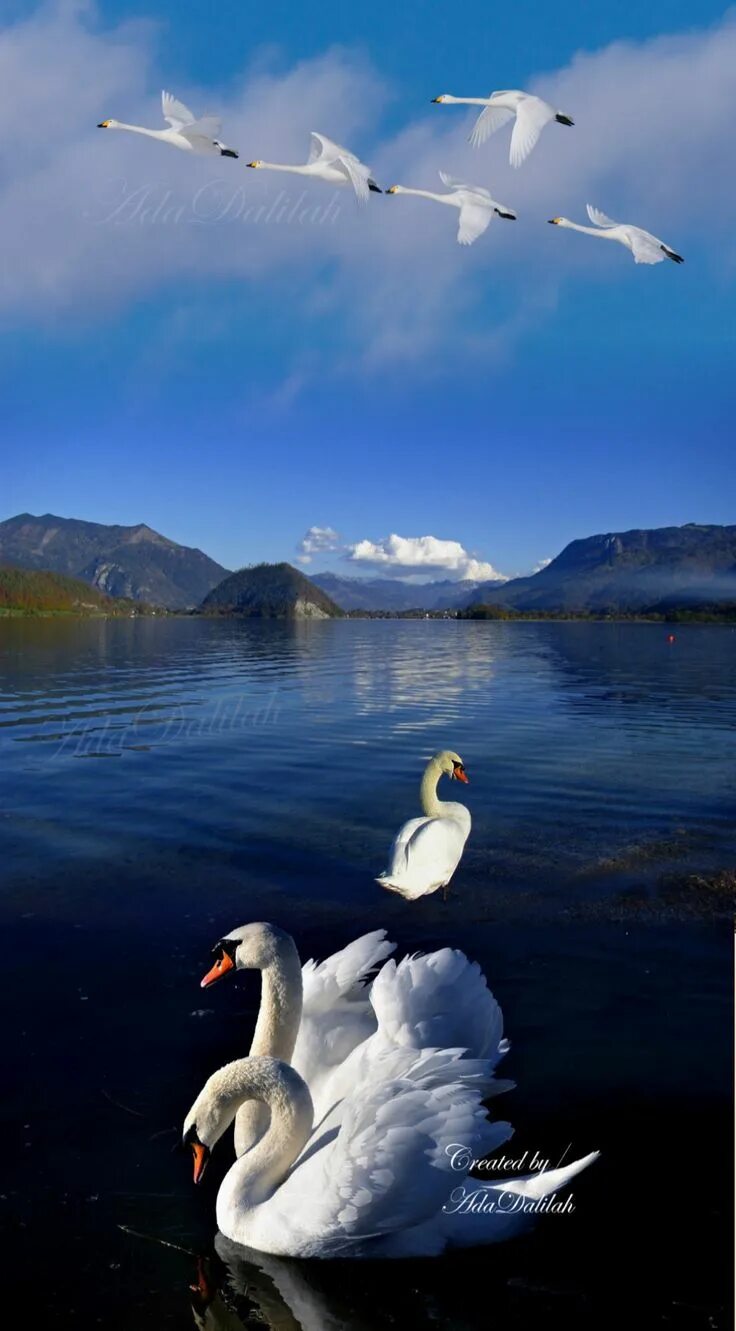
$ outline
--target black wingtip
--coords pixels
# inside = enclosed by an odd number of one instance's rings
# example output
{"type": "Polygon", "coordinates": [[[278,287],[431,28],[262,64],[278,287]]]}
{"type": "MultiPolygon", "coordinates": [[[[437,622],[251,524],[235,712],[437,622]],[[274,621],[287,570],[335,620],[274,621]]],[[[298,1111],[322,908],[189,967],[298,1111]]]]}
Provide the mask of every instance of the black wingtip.
{"type": "Polygon", "coordinates": [[[561,124],[570,127],[574,126],[574,121],[570,118],[560,113],[556,114],[556,121],[561,124]]]}
{"type": "Polygon", "coordinates": [[[235,150],[227,148],[223,148],[220,150],[222,156],[237,159],[239,158],[239,153],[235,150]]]}
{"type": "Polygon", "coordinates": [[[680,264],[684,263],[684,258],[675,252],[663,245],[661,247],[666,256],[676,263],[680,264]]]}
{"type": "Polygon", "coordinates": [[[384,191],[377,185],[375,181],[370,180],[368,183],[369,189],[372,192],[383,193],[384,191]]]}

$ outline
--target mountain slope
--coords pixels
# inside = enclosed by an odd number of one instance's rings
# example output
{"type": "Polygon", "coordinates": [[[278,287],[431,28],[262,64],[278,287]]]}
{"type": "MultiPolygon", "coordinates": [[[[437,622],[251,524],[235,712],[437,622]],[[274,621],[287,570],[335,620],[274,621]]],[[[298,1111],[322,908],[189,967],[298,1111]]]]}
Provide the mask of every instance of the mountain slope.
{"type": "Polygon", "coordinates": [[[240,570],[228,576],[205,597],[200,608],[202,614],[295,619],[316,618],[321,619],[342,616],[342,611],[326,594],[303,574],[288,563],[264,564],[240,570]]]}
{"type": "Polygon", "coordinates": [[[690,524],[686,526],[603,534],[571,542],[547,567],[531,577],[512,580],[500,586],[496,583],[482,584],[464,603],[487,603],[525,611],[542,610],[610,611],[647,609],[666,602],[682,605],[736,600],[736,527],[690,524]]]}
{"type": "Polygon", "coordinates": [[[29,569],[44,569],[81,578],[104,593],[176,608],[196,606],[228,571],[201,551],[177,544],[143,524],[130,527],[94,523],[47,514],[38,517],[25,513],[0,523],[0,561],[29,569]]]}
{"type": "Polygon", "coordinates": [[[129,615],[136,612],[133,602],[108,597],[80,580],[46,571],[27,570],[8,566],[0,566],[0,612],[19,611],[26,613],[44,612],[56,612],[89,615],[129,615]]]}

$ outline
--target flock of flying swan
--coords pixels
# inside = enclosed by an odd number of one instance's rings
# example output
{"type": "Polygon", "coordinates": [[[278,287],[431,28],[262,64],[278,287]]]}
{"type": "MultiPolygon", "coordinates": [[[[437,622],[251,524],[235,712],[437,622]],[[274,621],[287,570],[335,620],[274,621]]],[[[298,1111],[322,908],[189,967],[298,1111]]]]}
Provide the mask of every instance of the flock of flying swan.
{"type": "Polygon", "coordinates": [[[471,1178],[472,1164],[494,1152],[513,1134],[509,1123],[490,1119],[483,1103],[514,1086],[496,1077],[496,1067],[508,1050],[501,1011],[478,965],[449,947],[396,962],[389,957],[396,947],[381,929],[365,935],[321,963],[301,964],[293,938],[271,924],[258,922],[235,929],[215,944],[214,963],[201,982],[204,988],[236,969],[261,972],[261,1004],[249,1054],[223,1066],[209,1078],[184,1120],[183,1141],[192,1152],[195,1183],[200,1183],[215,1145],[234,1124],[235,1159],[219,1188],[216,1205],[217,1226],[226,1239],[261,1252],[290,1257],[360,1259],[423,1257],[504,1240],[523,1232],[537,1211],[548,1209],[551,1197],[597,1159],[597,1151],[561,1167],[519,1176],[471,1178]],[[459,1204],[461,1191],[480,1199],[474,1207],[459,1204]]]}
{"type": "MultiPolygon", "coordinates": [[[[519,168],[533,151],[546,124],[574,125],[573,119],[537,96],[518,90],[495,91],[487,98],[460,97],[445,93],[431,100],[435,103],[482,106],[469,140],[477,148],[510,121],[514,121],[508,158],[512,167],[519,168]]],[[[312,132],[307,162],[299,164],[274,163],[256,159],[246,164],[250,167],[290,173],[322,180],[334,186],[352,188],[359,202],[364,203],[371,192],[382,193],[368,166],[353,153],[319,133],[312,132]]],[[[183,151],[238,158],[238,152],[224,145],[219,138],[220,120],[210,114],[197,119],[185,105],[165,91],[162,95],[162,111],[169,128],[155,130],[110,119],[100,122],[98,128],[125,130],[159,140],[183,151]]],[[[394,184],[385,193],[392,195],[414,195],[459,209],[457,241],[462,245],[471,245],[488,227],[494,216],[515,221],[516,211],[495,201],[485,187],[463,183],[440,171],[440,178],[449,191],[443,194],[394,184]]],[[[551,224],[620,243],[629,250],[637,264],[656,264],[667,258],[680,265],[684,260],[674,249],[648,231],[628,223],[616,223],[588,204],[586,209],[594,227],[582,226],[563,217],[550,218],[551,224]]]]}

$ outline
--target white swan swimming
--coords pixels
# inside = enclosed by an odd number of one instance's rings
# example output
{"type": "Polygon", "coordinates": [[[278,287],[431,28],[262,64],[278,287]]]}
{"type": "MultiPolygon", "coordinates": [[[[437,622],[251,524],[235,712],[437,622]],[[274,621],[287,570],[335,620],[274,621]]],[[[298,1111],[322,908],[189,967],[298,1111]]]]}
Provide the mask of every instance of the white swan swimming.
{"type": "Polygon", "coordinates": [[[323,180],[337,186],[351,185],[359,201],[365,203],[370,192],[383,193],[372,176],[370,168],[351,152],[318,133],[312,132],[310,138],[310,149],[307,163],[295,165],[273,163],[258,159],[247,163],[248,167],[294,173],[323,180]]]}
{"type": "Polygon", "coordinates": [[[467,808],[459,803],[439,801],[435,790],[442,774],[467,784],[468,780],[462,760],[453,751],[441,751],[432,758],[425,769],[420,790],[420,802],[425,816],[409,820],[401,827],[392,845],[390,865],[376,880],[380,885],[411,899],[431,893],[441,887],[445,890],[459,863],[471,826],[471,817],[467,808]]]}
{"type": "MultiPolygon", "coordinates": [[[[293,1064],[309,1086],[314,1102],[322,1114],[329,1077],[355,1047],[377,1030],[377,1018],[370,1003],[367,982],[373,970],[395,950],[395,944],[386,940],[386,931],[381,929],[365,935],[319,964],[309,959],[302,968],[293,938],[276,926],[263,922],[255,922],[236,929],[220,940],[213,950],[216,960],[200,983],[205,988],[235,969],[256,969],[261,971],[261,1003],[249,1054],[267,1054],[293,1064]]],[[[267,1125],[267,1114],[260,1105],[249,1103],[236,1116],[235,1147],[238,1157],[256,1141],[267,1125]]]]}
{"type": "Polygon", "coordinates": [[[397,185],[390,186],[386,193],[391,195],[400,194],[413,195],[433,200],[459,209],[457,241],[462,245],[470,245],[487,229],[494,215],[511,220],[516,220],[516,213],[506,206],[495,201],[484,187],[465,184],[440,170],[440,178],[451,192],[443,194],[397,185]]]}
{"type": "Polygon", "coordinates": [[[518,90],[492,92],[488,98],[459,97],[443,94],[431,100],[436,103],[479,105],[484,107],[475,124],[469,140],[473,146],[477,147],[515,116],[515,124],[511,139],[509,159],[512,167],[519,168],[533,150],[545,125],[553,121],[566,126],[573,126],[573,120],[537,96],[518,90]]]}
{"type": "Polygon", "coordinates": [[[577,231],[600,238],[617,241],[630,250],[637,264],[657,264],[667,258],[678,264],[684,263],[684,258],[654,235],[634,225],[616,223],[599,210],[587,204],[587,214],[595,226],[591,227],[577,224],[564,217],[550,218],[550,224],[577,231]]]}
{"type": "MultiPolygon", "coordinates": [[[[465,1046],[472,1057],[485,1057],[493,1068],[510,1048],[503,1036],[503,1016],[478,964],[469,962],[463,953],[446,947],[430,954],[406,957],[397,965],[387,960],[369,988],[367,981],[371,971],[395,949],[382,930],[366,935],[318,965],[309,960],[301,970],[293,938],[274,926],[260,922],[234,929],[213,949],[217,959],[201,983],[206,986],[235,969],[262,970],[262,1001],[249,1054],[272,1055],[292,1064],[310,1088],[317,1124],[336,1110],[358,1080],[368,1077],[373,1061],[394,1045],[419,1050],[428,1044],[439,1047],[465,1046]]],[[[251,1101],[238,1111],[235,1127],[235,1154],[241,1155],[264,1133],[269,1117],[262,1106],[251,1101]]],[[[493,1095],[511,1089],[515,1083],[493,1078],[493,1095]]]]}
{"type": "Polygon", "coordinates": [[[407,1050],[396,1045],[374,1062],[368,1082],[355,1083],[345,1104],[339,1127],[313,1132],[313,1106],[306,1084],[292,1066],[269,1057],[250,1057],[229,1064],[211,1076],[184,1121],[184,1143],[193,1149],[195,1183],[202,1179],[211,1151],[242,1105],[253,1099],[269,1109],[269,1126],[263,1138],[231,1167],[218,1192],[216,1211],[219,1231],[234,1242],[277,1255],[318,1258],[392,1258],[437,1255],[449,1248],[482,1245],[510,1237],[527,1224],[536,1204],[560,1189],[597,1157],[597,1151],[561,1169],[490,1183],[466,1177],[472,1161],[488,1155],[512,1135],[509,1123],[488,1121],[482,1102],[490,1069],[483,1060],[461,1059],[462,1050],[407,1050]],[[468,1206],[468,1193],[483,1200],[480,1207],[468,1206]]]}
{"type": "Polygon", "coordinates": [[[98,123],[98,128],[126,130],[162,141],[182,150],[197,153],[238,158],[238,152],[225,146],[217,137],[222,124],[218,118],[210,115],[197,119],[183,103],[164,90],[161,95],[163,116],[169,125],[168,129],[156,130],[129,124],[113,119],[107,119],[98,123]]]}

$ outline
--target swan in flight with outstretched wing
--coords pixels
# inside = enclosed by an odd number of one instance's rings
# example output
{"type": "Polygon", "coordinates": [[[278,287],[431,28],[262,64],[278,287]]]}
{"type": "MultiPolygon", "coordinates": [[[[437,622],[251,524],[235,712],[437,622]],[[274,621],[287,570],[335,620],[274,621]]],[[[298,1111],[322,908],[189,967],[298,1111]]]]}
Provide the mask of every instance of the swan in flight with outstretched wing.
{"type": "Polygon", "coordinates": [[[655,265],[667,258],[678,264],[684,263],[684,258],[658,238],[647,231],[633,225],[616,223],[602,212],[588,204],[587,213],[594,227],[577,224],[564,217],[550,218],[550,224],[577,231],[604,239],[616,241],[630,250],[637,264],[655,265]]]}
{"type": "Polygon", "coordinates": [[[420,789],[420,801],[424,816],[410,820],[401,827],[393,843],[389,867],[375,880],[381,885],[412,900],[440,889],[445,890],[459,863],[471,826],[471,817],[467,808],[460,803],[439,801],[436,793],[438,782],[443,774],[467,784],[468,779],[462,759],[451,751],[441,751],[432,758],[425,769],[420,789]]]}
{"type": "Polygon", "coordinates": [[[466,184],[441,171],[440,178],[450,192],[443,194],[397,185],[391,186],[385,193],[393,195],[400,194],[413,195],[433,200],[459,209],[457,241],[462,245],[471,245],[488,227],[494,215],[510,220],[516,220],[516,213],[505,205],[498,203],[485,188],[466,184]]]}
{"type": "Polygon", "coordinates": [[[195,1184],[201,1181],[212,1150],[243,1104],[254,1101],[267,1107],[270,1123],[262,1139],[231,1166],[217,1194],[217,1227],[226,1238],[268,1254],[311,1258],[405,1258],[438,1255],[448,1249],[484,1245],[514,1236],[527,1226],[536,1203],[555,1193],[596,1158],[596,1151],[563,1168],[492,1182],[467,1177],[473,1161],[489,1155],[512,1135],[508,1122],[489,1122],[483,1104],[489,1069],[483,1059],[466,1059],[460,1049],[408,1049],[395,1045],[372,1064],[369,1079],[355,1081],[344,1104],[339,1127],[313,1130],[314,1109],[307,1085],[292,1066],[267,1056],[242,1059],[224,1066],[210,1078],[187,1115],[182,1140],[193,1152],[195,1184]]]}
{"type": "Polygon", "coordinates": [[[370,192],[383,193],[372,176],[370,168],[363,163],[351,152],[318,133],[312,131],[310,139],[310,150],[307,164],[293,165],[273,163],[258,159],[247,163],[248,167],[288,172],[317,178],[338,186],[351,185],[359,202],[365,202],[370,192]]]}
{"type": "Polygon", "coordinates": [[[238,152],[225,146],[217,137],[222,124],[218,118],[210,115],[197,119],[183,103],[164,90],[162,96],[163,117],[168,123],[169,129],[155,130],[109,119],[104,120],[98,124],[98,128],[126,130],[159,140],[182,150],[204,155],[217,155],[235,158],[239,156],[238,152]]]}
{"type": "Polygon", "coordinates": [[[489,137],[509,121],[516,118],[511,138],[509,159],[512,167],[519,167],[532,152],[544,127],[553,121],[566,126],[575,124],[571,118],[537,96],[518,90],[495,91],[487,98],[466,98],[443,94],[431,100],[436,103],[479,105],[484,107],[475,124],[469,140],[473,146],[478,147],[489,137]]]}

